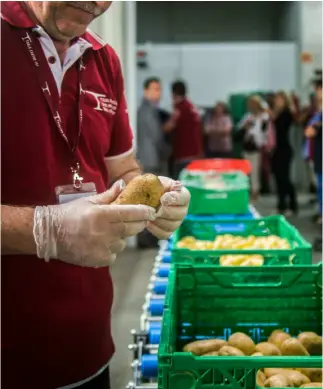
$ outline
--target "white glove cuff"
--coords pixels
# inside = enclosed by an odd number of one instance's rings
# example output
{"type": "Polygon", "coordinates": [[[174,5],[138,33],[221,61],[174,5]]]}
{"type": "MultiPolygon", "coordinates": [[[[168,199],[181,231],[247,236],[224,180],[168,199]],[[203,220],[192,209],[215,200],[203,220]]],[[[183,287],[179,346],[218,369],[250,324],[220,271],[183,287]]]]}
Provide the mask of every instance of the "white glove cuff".
{"type": "Polygon", "coordinates": [[[54,228],[55,215],[57,215],[57,212],[55,212],[57,208],[56,206],[40,206],[35,208],[34,217],[34,221],[33,234],[37,249],[37,256],[47,262],[52,258],[57,258],[57,241],[55,232],[57,228],[54,228]]]}

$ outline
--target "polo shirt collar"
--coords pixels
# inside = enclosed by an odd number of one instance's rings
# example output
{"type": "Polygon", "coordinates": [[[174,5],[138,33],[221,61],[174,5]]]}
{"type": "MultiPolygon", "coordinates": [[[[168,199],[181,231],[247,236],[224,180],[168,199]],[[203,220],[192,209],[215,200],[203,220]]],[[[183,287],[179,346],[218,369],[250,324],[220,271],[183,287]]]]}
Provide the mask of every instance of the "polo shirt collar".
{"type": "MultiPolygon", "coordinates": [[[[20,1],[1,1],[1,17],[7,22],[15,27],[22,28],[32,28],[34,29],[38,27],[30,18],[28,14],[22,6],[20,1]]],[[[85,40],[91,44],[93,50],[98,50],[105,47],[106,43],[95,33],[89,30],[88,30],[80,37],[85,40]]]]}

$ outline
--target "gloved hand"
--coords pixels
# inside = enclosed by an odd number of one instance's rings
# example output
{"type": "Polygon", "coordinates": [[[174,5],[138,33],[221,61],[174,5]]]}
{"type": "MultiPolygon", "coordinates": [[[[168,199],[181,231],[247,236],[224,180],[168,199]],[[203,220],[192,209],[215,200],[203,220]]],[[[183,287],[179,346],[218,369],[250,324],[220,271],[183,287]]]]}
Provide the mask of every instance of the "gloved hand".
{"type": "Polygon", "coordinates": [[[118,197],[124,186],[123,181],[117,181],[111,189],[101,194],[83,198],[60,205],[36,207],[34,217],[34,237],[36,244],[38,257],[46,260],[57,259],[71,264],[88,267],[100,267],[107,266],[113,263],[117,254],[125,248],[125,238],[136,235],[145,229],[148,221],[154,220],[156,212],[153,208],[142,205],[108,205],[118,197]]]}
{"type": "Polygon", "coordinates": [[[180,181],[175,181],[167,177],[159,176],[160,180],[164,186],[166,193],[161,198],[161,206],[156,215],[156,220],[147,222],[147,229],[159,239],[167,239],[181,224],[187,213],[190,200],[190,192],[182,185],[180,181]]]}

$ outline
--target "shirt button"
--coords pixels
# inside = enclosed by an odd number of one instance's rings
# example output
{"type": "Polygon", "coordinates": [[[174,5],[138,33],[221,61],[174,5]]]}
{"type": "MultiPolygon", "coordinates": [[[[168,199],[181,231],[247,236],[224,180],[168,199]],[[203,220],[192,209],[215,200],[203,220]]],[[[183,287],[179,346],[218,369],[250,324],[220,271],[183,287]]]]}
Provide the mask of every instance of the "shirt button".
{"type": "Polygon", "coordinates": [[[50,56],[48,59],[48,61],[50,64],[54,64],[56,62],[56,58],[54,56],[50,56]]]}

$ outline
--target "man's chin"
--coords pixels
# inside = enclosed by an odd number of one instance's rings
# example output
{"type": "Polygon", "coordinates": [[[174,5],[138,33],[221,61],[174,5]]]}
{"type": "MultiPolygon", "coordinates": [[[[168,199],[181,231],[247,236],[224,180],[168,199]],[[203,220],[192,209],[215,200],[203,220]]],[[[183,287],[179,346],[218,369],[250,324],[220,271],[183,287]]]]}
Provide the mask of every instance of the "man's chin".
{"type": "Polygon", "coordinates": [[[59,35],[60,36],[60,40],[71,40],[76,38],[84,34],[87,28],[86,24],[81,26],[79,24],[69,23],[64,23],[59,24],[58,22],[57,27],[57,39],[59,35]]]}

